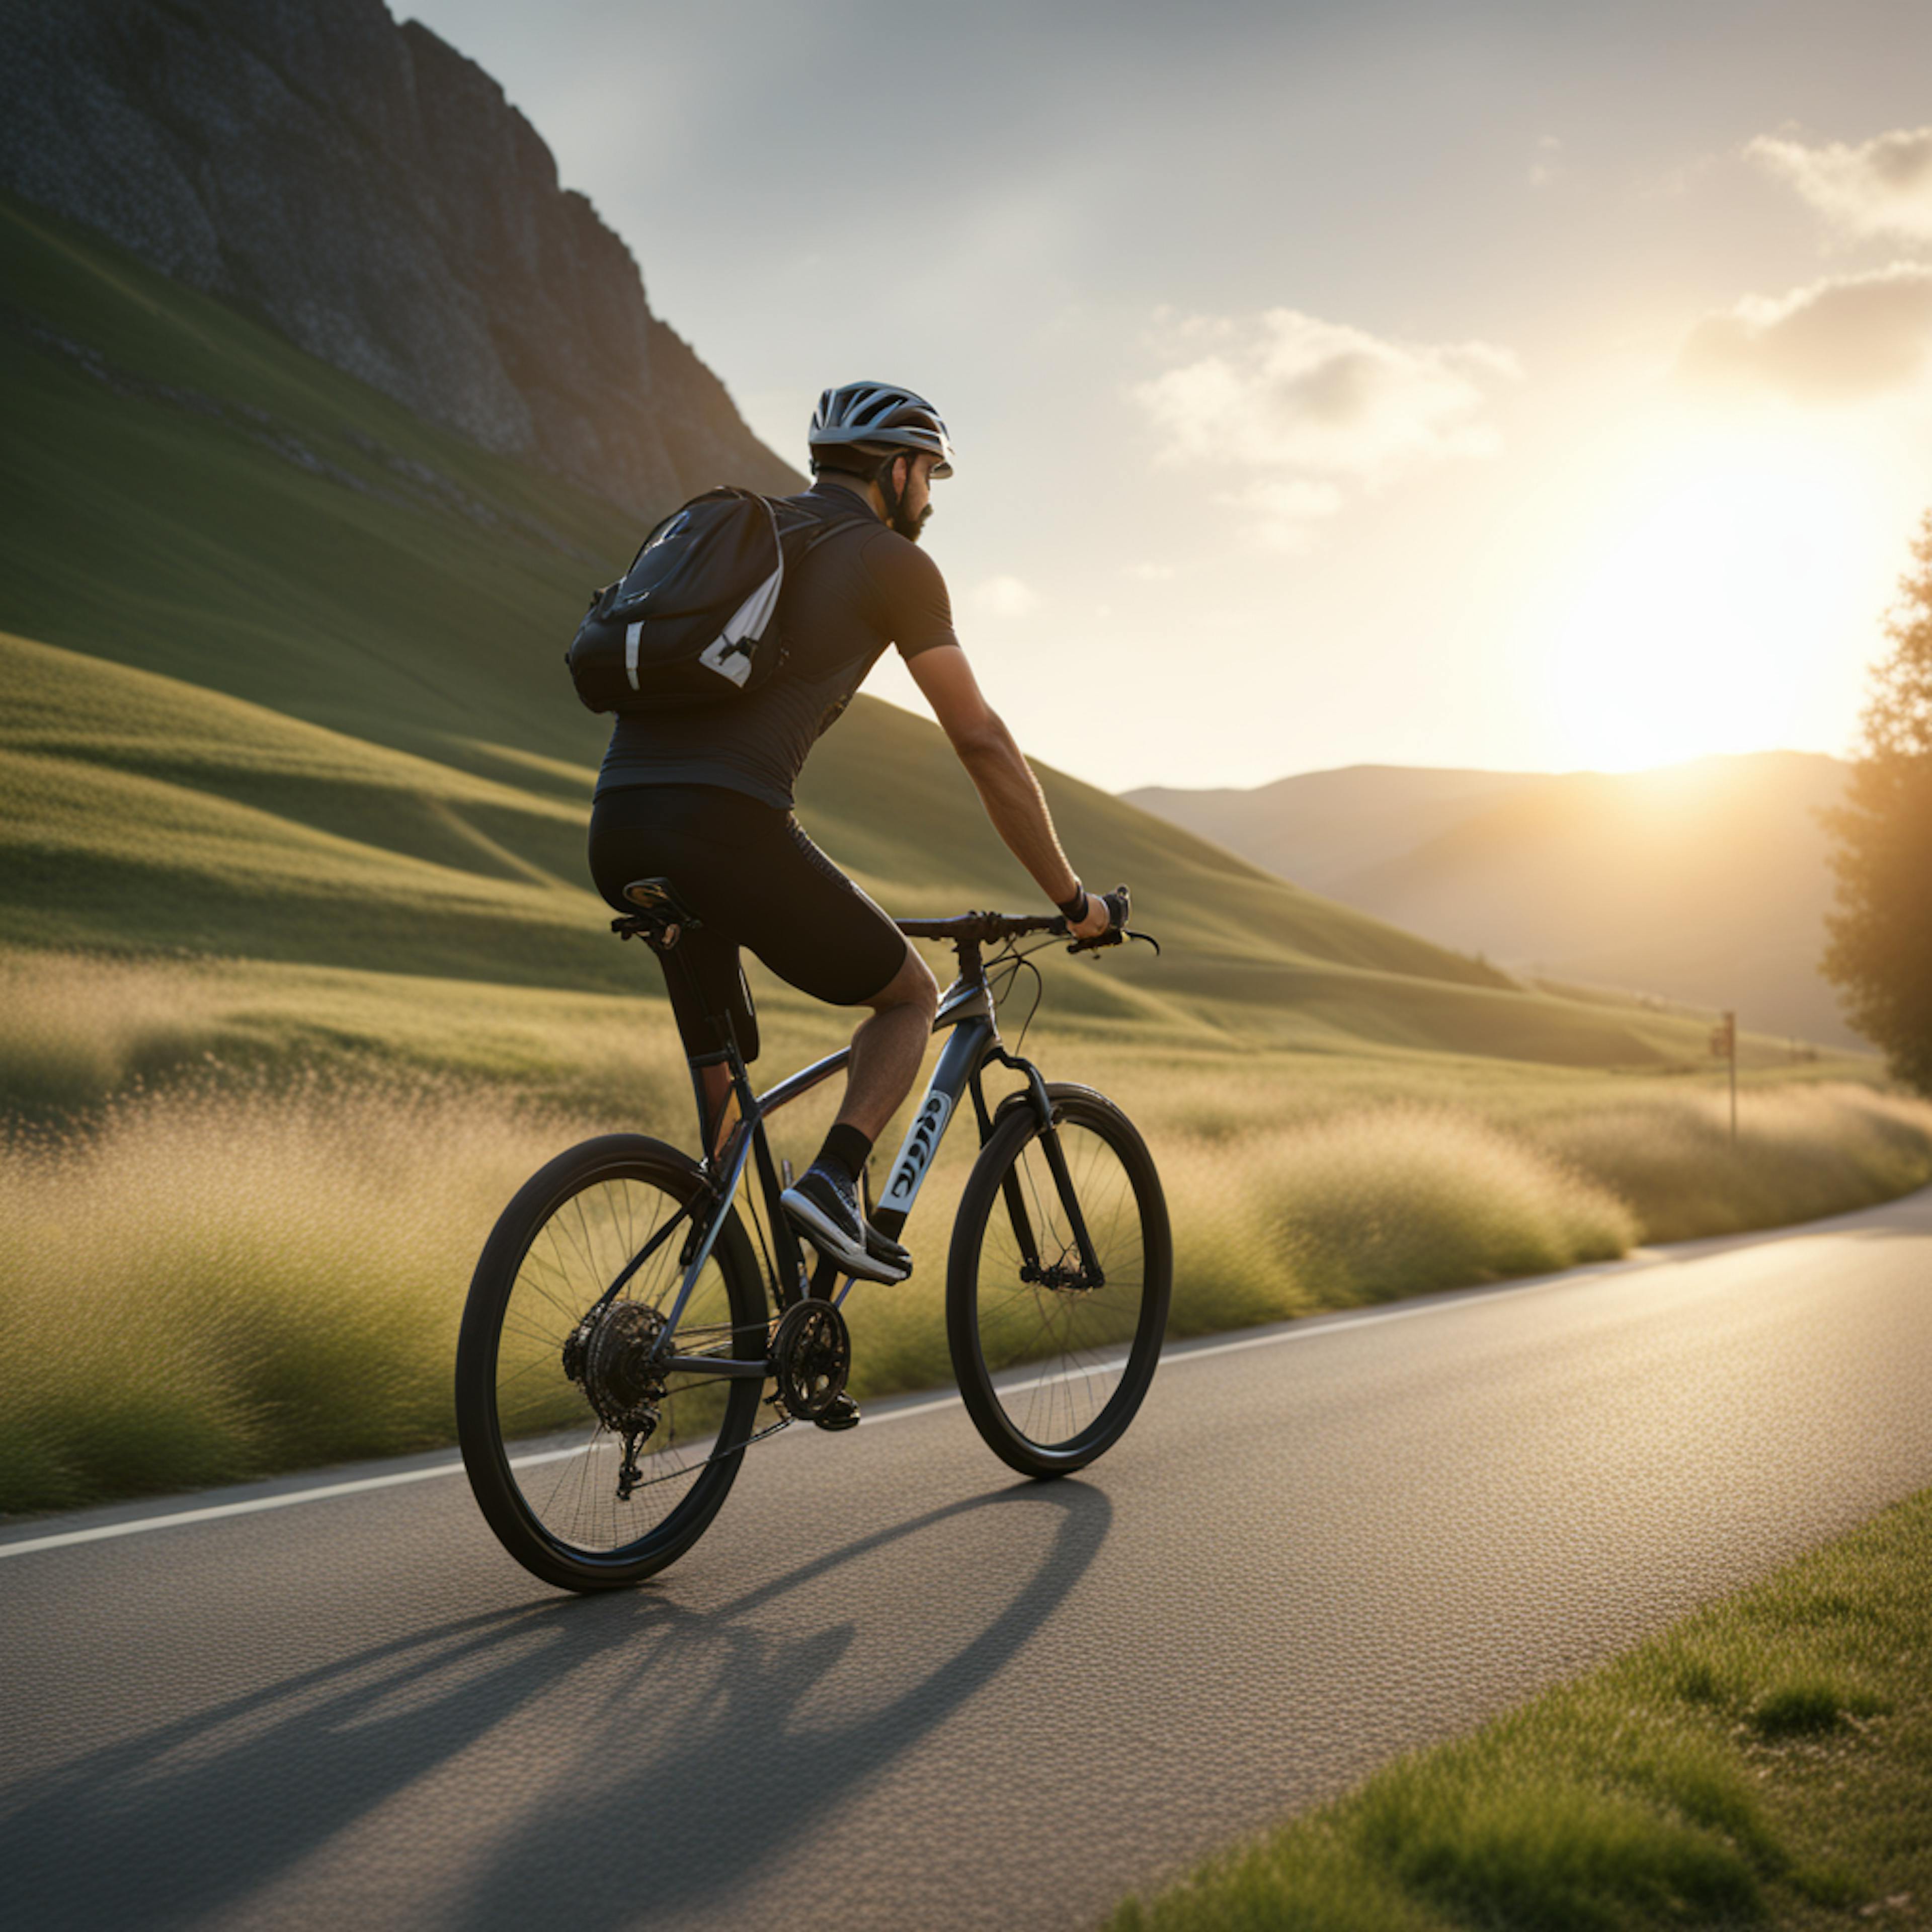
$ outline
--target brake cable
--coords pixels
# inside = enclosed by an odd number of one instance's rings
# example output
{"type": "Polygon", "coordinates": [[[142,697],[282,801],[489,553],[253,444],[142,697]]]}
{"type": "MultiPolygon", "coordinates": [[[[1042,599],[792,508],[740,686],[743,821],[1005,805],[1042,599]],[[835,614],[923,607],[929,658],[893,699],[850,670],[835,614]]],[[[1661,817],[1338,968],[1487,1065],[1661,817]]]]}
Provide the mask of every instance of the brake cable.
{"type": "Polygon", "coordinates": [[[1040,1007],[1044,992],[1044,979],[1030,955],[1055,942],[1051,937],[1022,950],[1016,940],[1010,940],[1004,951],[989,964],[989,973],[1004,966],[1008,974],[1003,987],[994,996],[996,1006],[1010,994],[1022,968],[1033,976],[1035,988],[1033,1000],[1012,1050],[1017,1053],[1023,1048],[1028,1032],[1040,1007]]]}

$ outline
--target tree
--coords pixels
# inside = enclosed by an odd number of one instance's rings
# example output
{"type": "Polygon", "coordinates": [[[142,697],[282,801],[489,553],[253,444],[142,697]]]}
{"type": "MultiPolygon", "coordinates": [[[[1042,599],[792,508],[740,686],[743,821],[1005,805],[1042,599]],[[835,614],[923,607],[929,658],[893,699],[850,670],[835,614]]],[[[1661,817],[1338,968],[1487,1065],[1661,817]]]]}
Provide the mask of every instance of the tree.
{"type": "Polygon", "coordinates": [[[1911,548],[1915,566],[1900,580],[1901,598],[1886,625],[1892,650],[1876,668],[1862,722],[1862,742],[1841,806],[1825,817],[1833,840],[1838,908],[1826,920],[1830,937],[1822,970],[1840,988],[1850,1024],[1884,1051],[1895,1076],[1932,1095],[1932,512],[1927,512],[1911,548]]]}

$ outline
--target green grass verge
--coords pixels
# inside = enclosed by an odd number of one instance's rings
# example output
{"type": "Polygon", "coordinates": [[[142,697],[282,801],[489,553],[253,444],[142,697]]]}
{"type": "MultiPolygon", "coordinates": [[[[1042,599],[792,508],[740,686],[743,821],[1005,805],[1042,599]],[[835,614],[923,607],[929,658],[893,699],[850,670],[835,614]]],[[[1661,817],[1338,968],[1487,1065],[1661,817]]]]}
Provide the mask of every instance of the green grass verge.
{"type": "Polygon", "coordinates": [[[1206,1864],[1168,1889],[1121,1905],[1108,1932],[1646,1932],[1654,1928],[1766,1924],[1795,1928],[1924,1923],[1932,1894],[1932,1492],[1927,1492],[1750,1589],[1690,1617],[1607,1667],[1537,1699],[1466,1738],[1401,1760],[1348,1796],[1206,1864]]]}

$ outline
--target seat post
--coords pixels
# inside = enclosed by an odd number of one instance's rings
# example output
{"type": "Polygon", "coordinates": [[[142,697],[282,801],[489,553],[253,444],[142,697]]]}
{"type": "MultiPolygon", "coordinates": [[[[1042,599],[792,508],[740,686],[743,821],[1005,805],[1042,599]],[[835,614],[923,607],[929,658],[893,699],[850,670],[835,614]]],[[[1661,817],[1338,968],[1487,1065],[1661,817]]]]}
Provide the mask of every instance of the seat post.
{"type": "Polygon", "coordinates": [[[688,1057],[704,1156],[710,1159],[723,1121],[714,1114],[706,1074],[712,1066],[725,1066],[741,1117],[748,1113],[751,1101],[748,1072],[730,1013],[716,1011],[680,945],[686,932],[701,929],[704,922],[686,904],[668,878],[656,877],[632,880],[623,889],[623,897],[640,910],[612,921],[612,929],[624,938],[640,937],[658,956],[675,999],[704,1018],[717,1043],[712,1052],[688,1057]]]}

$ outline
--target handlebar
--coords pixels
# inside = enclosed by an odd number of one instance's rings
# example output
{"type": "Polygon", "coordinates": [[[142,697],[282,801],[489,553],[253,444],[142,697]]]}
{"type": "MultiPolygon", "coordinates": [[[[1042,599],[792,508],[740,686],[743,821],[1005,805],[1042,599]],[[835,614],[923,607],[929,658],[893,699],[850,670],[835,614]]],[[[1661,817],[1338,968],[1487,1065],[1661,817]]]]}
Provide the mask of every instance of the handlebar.
{"type": "MultiPolygon", "coordinates": [[[[1017,916],[988,912],[972,912],[948,919],[900,920],[895,922],[905,936],[968,946],[991,944],[1036,934],[1068,936],[1071,928],[1064,916],[1017,916]]],[[[1122,944],[1129,938],[1145,939],[1159,951],[1158,943],[1144,934],[1130,932],[1127,925],[1132,908],[1128,888],[1123,885],[1101,896],[1109,913],[1110,925],[1106,932],[1090,939],[1074,939],[1066,950],[1076,953],[1122,944]]]]}

